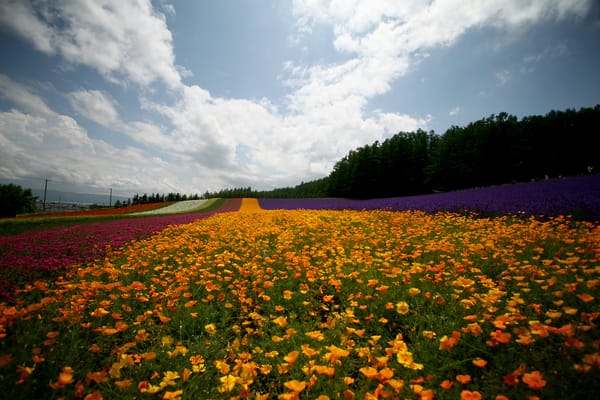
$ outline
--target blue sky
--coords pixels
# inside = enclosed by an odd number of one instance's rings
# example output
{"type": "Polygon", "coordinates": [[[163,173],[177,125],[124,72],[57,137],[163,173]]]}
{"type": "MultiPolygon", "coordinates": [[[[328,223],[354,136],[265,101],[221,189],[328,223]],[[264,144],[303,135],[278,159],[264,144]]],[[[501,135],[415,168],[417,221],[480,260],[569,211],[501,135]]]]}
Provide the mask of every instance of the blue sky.
{"type": "Polygon", "coordinates": [[[162,192],[199,193],[240,186],[267,189],[289,186],[328,175],[336,161],[356,147],[382,140],[400,131],[432,130],[441,135],[452,125],[462,125],[503,111],[520,117],[569,108],[592,107],[600,102],[600,7],[595,0],[445,0],[423,1],[367,0],[224,1],[62,0],[54,1],[0,0],[0,44],[4,52],[0,60],[0,179],[42,185],[44,179],[83,192],[113,188],[115,194],[162,192]]]}

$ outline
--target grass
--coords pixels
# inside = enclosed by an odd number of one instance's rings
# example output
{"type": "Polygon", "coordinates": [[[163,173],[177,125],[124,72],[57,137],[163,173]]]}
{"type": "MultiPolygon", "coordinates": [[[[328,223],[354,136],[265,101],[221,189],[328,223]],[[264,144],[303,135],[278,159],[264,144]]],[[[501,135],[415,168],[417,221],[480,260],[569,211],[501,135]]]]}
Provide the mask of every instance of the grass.
{"type": "Polygon", "coordinates": [[[534,396],[567,399],[593,398],[600,387],[600,336],[597,330],[600,228],[590,223],[575,223],[562,217],[544,221],[511,217],[473,219],[463,215],[443,213],[364,211],[278,211],[248,212],[219,214],[187,225],[176,226],[108,254],[104,258],[70,268],[64,276],[52,282],[37,282],[15,296],[15,304],[0,304],[0,385],[6,398],[278,398],[283,399],[308,398],[493,398],[499,394],[512,399],[534,396]]]}

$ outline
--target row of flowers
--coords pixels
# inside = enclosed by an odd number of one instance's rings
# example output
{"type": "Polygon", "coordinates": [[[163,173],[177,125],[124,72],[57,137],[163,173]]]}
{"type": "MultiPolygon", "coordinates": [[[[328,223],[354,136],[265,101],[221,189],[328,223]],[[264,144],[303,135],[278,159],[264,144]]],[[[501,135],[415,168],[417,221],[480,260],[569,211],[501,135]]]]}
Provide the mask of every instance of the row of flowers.
{"type": "Polygon", "coordinates": [[[158,203],[150,203],[131,205],[126,207],[98,209],[92,210],[77,211],[57,212],[48,213],[26,214],[18,216],[17,218],[37,218],[60,217],[90,216],[119,215],[158,209],[171,205],[176,202],[160,202],[158,203]]]}
{"type": "MultiPolygon", "coordinates": [[[[597,292],[600,281],[600,227],[590,223],[576,223],[562,217],[545,220],[502,218],[487,219],[447,213],[368,211],[279,211],[223,213],[185,225],[174,226],[106,255],[69,268],[65,275],[53,282],[35,282],[18,293],[13,304],[0,303],[0,375],[8,398],[202,398],[263,399],[338,398],[351,399],[440,398],[445,399],[590,398],[600,389],[599,316],[597,292]]],[[[245,202],[244,209],[254,211],[256,203],[245,202]]]]}
{"type": "Polygon", "coordinates": [[[524,183],[517,183],[498,186],[435,194],[370,200],[355,200],[335,198],[295,199],[261,199],[260,204],[265,209],[359,209],[420,210],[429,212],[446,211],[454,211],[461,212],[467,210],[494,215],[523,213],[538,216],[575,215],[583,219],[600,220],[600,175],[591,175],[524,183]]]}
{"type": "Polygon", "coordinates": [[[80,224],[26,232],[14,235],[0,236],[0,299],[10,299],[14,289],[37,278],[52,277],[61,272],[65,266],[94,259],[102,256],[107,250],[121,246],[133,240],[140,240],[160,231],[168,226],[187,223],[221,212],[236,211],[240,205],[241,199],[229,199],[216,211],[196,213],[129,218],[80,224]]]}
{"type": "Polygon", "coordinates": [[[209,206],[214,203],[218,199],[214,198],[213,199],[191,200],[180,201],[170,205],[156,209],[151,210],[132,213],[132,215],[147,215],[168,214],[183,213],[199,211],[209,206]]]}

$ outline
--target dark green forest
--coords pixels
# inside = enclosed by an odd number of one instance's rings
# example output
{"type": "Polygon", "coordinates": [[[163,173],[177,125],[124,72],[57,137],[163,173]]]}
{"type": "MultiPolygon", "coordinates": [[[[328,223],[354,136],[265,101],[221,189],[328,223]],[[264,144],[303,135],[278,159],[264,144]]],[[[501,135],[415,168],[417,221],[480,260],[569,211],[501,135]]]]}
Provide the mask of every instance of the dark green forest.
{"type": "Polygon", "coordinates": [[[597,170],[600,166],[600,104],[593,108],[583,108],[579,110],[553,111],[543,116],[531,116],[521,119],[503,112],[461,127],[453,126],[440,136],[422,131],[407,133],[401,132],[381,143],[375,142],[352,151],[338,162],[327,179],[326,193],[330,196],[363,198],[401,196],[462,189],[586,173],[597,170]]]}
{"type": "Polygon", "coordinates": [[[255,191],[250,188],[230,189],[203,195],[211,197],[329,197],[366,198],[394,197],[463,189],[589,173],[597,173],[600,168],[600,104],[592,108],[582,108],[578,110],[552,111],[544,116],[528,116],[521,119],[503,112],[471,123],[464,127],[452,126],[442,135],[420,130],[413,132],[401,132],[381,142],[376,142],[351,151],[336,163],[329,176],[292,187],[265,191],[255,191]]]}

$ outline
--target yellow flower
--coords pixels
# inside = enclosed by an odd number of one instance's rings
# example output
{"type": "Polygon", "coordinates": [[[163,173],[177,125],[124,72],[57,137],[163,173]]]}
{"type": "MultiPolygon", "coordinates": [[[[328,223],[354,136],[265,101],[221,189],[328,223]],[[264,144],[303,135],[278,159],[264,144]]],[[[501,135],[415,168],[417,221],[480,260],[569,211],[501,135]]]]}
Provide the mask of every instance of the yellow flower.
{"type": "Polygon", "coordinates": [[[408,313],[409,309],[409,307],[408,303],[404,301],[399,301],[401,302],[396,303],[396,312],[403,315],[408,313]]]}
{"type": "Polygon", "coordinates": [[[324,340],[324,336],[322,332],[320,331],[309,331],[311,332],[306,332],[305,335],[316,341],[320,341],[324,340]]]}
{"type": "Polygon", "coordinates": [[[232,375],[227,375],[220,378],[220,380],[221,384],[218,389],[221,393],[234,391],[233,390],[237,381],[236,377],[232,375]]]}
{"type": "Polygon", "coordinates": [[[222,360],[218,359],[214,361],[215,368],[216,367],[222,375],[228,374],[229,370],[230,372],[230,367],[225,360],[222,360]]]}
{"type": "Polygon", "coordinates": [[[422,333],[423,336],[428,339],[432,339],[436,338],[437,335],[436,332],[432,331],[424,330],[422,333]]]}
{"type": "Polygon", "coordinates": [[[293,380],[284,383],[284,386],[290,390],[291,390],[296,393],[298,393],[302,391],[306,388],[307,383],[303,381],[293,380]]]}
{"type": "Polygon", "coordinates": [[[295,363],[299,355],[299,351],[292,351],[286,356],[284,356],[284,361],[290,364],[291,364],[295,363]]]}
{"type": "Polygon", "coordinates": [[[211,335],[214,335],[216,332],[216,325],[213,323],[209,324],[206,324],[204,328],[207,333],[211,335]]]}
{"type": "Polygon", "coordinates": [[[288,321],[286,317],[282,316],[280,316],[274,319],[273,318],[273,322],[282,328],[286,327],[288,325],[288,321]]]}

